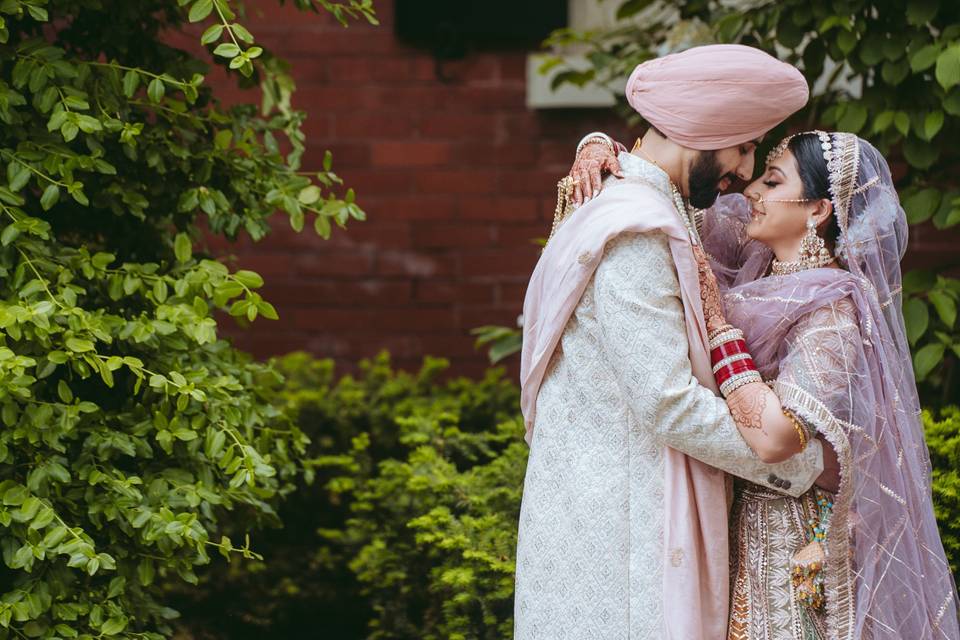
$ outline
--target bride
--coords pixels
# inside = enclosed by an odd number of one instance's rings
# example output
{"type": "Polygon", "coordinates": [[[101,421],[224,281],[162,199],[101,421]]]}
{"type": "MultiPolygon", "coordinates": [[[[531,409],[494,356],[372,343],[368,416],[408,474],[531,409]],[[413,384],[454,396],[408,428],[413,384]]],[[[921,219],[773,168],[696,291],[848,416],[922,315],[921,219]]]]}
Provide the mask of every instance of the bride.
{"type": "MultiPolygon", "coordinates": [[[[956,591],[938,532],[931,499],[930,468],[901,309],[900,260],[906,248],[907,224],[885,160],[869,143],[852,134],[813,131],[789,136],[769,155],[763,175],[738,195],[722,196],[702,218],[701,287],[715,370],[732,414],[746,435],[752,428],[785,442],[786,453],[799,452],[813,436],[832,445],[840,464],[840,487],[835,495],[815,488],[799,498],[786,497],[759,485],[737,480],[731,523],[731,611],[728,634],[729,640],[916,640],[960,638],[956,591]],[[764,380],[743,373],[751,359],[764,380]]],[[[588,197],[600,187],[600,168],[629,177],[633,155],[622,153],[615,159],[607,145],[587,143],[570,172],[588,197]]]]}

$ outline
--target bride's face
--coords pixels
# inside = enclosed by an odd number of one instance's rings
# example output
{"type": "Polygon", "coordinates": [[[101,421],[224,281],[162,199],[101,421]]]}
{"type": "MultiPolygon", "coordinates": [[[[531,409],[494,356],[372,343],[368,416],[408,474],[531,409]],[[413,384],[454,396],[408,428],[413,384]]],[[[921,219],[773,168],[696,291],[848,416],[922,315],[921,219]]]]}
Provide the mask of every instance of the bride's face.
{"type": "Polygon", "coordinates": [[[820,219],[819,211],[823,208],[823,200],[804,199],[802,182],[795,157],[788,148],[778,158],[766,166],[764,173],[744,190],[744,195],[752,202],[752,218],[745,230],[747,236],[775,248],[798,245],[806,231],[807,220],[813,217],[819,225],[820,219]]]}

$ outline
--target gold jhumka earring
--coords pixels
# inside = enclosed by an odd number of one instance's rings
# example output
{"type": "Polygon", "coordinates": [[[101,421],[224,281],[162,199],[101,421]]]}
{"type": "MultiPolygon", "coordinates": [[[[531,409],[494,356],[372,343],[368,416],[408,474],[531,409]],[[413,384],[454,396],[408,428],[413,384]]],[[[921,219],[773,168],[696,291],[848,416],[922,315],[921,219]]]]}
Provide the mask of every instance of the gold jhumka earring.
{"type": "Polygon", "coordinates": [[[807,230],[801,242],[797,260],[784,262],[774,259],[771,269],[772,275],[786,275],[796,273],[804,270],[824,267],[836,260],[827,248],[825,242],[817,233],[816,224],[813,218],[808,218],[806,225],[807,230]]]}

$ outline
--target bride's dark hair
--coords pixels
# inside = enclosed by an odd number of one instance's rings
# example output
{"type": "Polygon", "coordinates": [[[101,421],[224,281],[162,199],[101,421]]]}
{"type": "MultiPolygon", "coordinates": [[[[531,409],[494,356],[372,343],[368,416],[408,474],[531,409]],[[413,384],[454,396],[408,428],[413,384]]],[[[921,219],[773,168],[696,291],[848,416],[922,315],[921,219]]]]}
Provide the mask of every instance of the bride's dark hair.
{"type": "MultiPolygon", "coordinates": [[[[804,133],[792,137],[788,144],[788,148],[796,160],[799,175],[803,185],[802,197],[815,200],[824,199],[831,200],[829,174],[820,140],[816,133],[804,133]]],[[[832,253],[840,234],[840,230],[836,215],[831,215],[820,231],[832,253]]]]}

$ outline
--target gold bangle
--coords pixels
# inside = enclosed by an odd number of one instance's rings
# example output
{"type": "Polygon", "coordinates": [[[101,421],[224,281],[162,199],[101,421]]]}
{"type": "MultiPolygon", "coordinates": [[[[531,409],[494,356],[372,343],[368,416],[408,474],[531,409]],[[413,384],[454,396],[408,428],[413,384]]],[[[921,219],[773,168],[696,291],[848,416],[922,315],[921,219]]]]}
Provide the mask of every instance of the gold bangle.
{"type": "Polygon", "coordinates": [[[805,449],[808,439],[806,432],[800,422],[795,415],[786,408],[782,408],[783,415],[789,419],[797,433],[800,442],[801,452],[805,449]]]}

